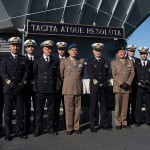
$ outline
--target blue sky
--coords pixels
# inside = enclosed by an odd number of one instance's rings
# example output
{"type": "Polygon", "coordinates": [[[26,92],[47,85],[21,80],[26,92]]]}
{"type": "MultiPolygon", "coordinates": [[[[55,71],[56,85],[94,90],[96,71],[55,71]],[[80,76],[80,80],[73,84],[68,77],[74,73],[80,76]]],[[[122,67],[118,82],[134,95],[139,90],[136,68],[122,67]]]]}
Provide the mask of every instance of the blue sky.
{"type": "Polygon", "coordinates": [[[138,50],[139,47],[144,46],[148,47],[150,50],[150,17],[148,18],[137,28],[127,40],[127,44],[129,45],[131,44],[135,44],[137,47],[135,55],[136,57],[140,58],[138,50]]]}

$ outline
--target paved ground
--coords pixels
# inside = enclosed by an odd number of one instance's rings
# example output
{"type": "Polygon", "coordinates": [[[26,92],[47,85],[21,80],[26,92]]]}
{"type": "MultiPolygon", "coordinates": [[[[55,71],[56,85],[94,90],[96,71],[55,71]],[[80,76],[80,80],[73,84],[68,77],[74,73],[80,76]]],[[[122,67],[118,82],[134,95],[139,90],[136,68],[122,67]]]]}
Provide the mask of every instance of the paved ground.
{"type": "MultiPolygon", "coordinates": [[[[88,120],[88,107],[84,107],[82,110],[81,119],[81,125],[82,133],[84,134],[78,135],[66,135],[66,131],[63,127],[63,123],[62,119],[60,128],[59,135],[57,136],[50,135],[46,133],[38,137],[33,137],[31,133],[28,137],[28,139],[24,140],[19,138],[18,137],[9,142],[4,141],[4,137],[0,138],[0,150],[150,150],[150,127],[149,127],[144,124],[139,127],[134,127],[136,126],[132,125],[132,129],[128,129],[116,130],[113,126],[113,130],[111,131],[98,130],[97,134],[92,134],[89,129],[88,120]]],[[[113,111],[109,112],[110,119],[111,121],[111,116],[113,116],[113,111]]],[[[114,125],[114,123],[112,120],[112,124],[114,125]]],[[[63,117],[61,115],[61,120],[63,117]]]]}

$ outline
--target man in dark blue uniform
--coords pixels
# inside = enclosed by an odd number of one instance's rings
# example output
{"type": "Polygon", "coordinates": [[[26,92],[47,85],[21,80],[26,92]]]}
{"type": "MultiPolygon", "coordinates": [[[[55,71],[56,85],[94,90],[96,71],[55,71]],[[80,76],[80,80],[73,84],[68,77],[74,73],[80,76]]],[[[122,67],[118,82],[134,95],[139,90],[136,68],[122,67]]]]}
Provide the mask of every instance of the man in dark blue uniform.
{"type": "Polygon", "coordinates": [[[1,75],[3,82],[4,103],[4,112],[5,132],[5,139],[6,141],[10,141],[11,140],[12,128],[12,124],[11,119],[12,121],[13,105],[13,104],[16,99],[16,136],[18,136],[21,138],[25,139],[28,137],[27,136],[23,134],[24,121],[23,118],[23,107],[24,109],[23,102],[24,104],[23,97],[24,87],[26,86],[28,74],[28,64],[26,58],[23,56],[18,54],[19,49],[21,41],[22,40],[18,37],[13,37],[8,40],[9,44],[10,42],[10,46],[11,54],[8,56],[4,57],[1,63],[1,75]]]}
{"type": "Polygon", "coordinates": [[[96,114],[98,106],[98,100],[100,103],[100,108],[101,118],[100,127],[105,130],[109,130],[110,128],[108,125],[107,110],[106,97],[107,87],[109,84],[110,74],[110,70],[108,62],[103,58],[101,57],[101,53],[104,46],[104,44],[100,43],[95,43],[91,45],[93,49],[94,58],[89,59],[87,63],[87,72],[90,79],[90,92],[91,102],[89,114],[90,120],[90,129],[92,133],[96,133],[97,131],[95,127],[95,123],[97,119],[97,114],[96,114]]]}
{"type": "Polygon", "coordinates": [[[54,102],[55,102],[54,98],[56,90],[56,87],[58,87],[60,83],[59,66],[59,64],[58,59],[55,58],[51,56],[51,53],[53,45],[53,41],[49,40],[42,42],[41,44],[43,55],[41,58],[35,60],[33,68],[34,78],[34,84],[36,87],[36,128],[34,133],[33,136],[36,137],[42,134],[43,130],[42,128],[43,120],[44,108],[46,100],[47,98],[47,131],[48,133],[53,135],[57,135],[57,133],[54,128],[54,102]]]}
{"type": "MultiPolygon", "coordinates": [[[[2,134],[2,130],[3,116],[3,109],[4,103],[3,90],[3,86],[1,76],[0,77],[0,138],[2,134]]],[[[0,66],[1,64],[1,59],[0,61],[0,66]]]]}
{"type": "Polygon", "coordinates": [[[139,50],[141,59],[142,60],[136,63],[135,64],[135,69],[136,73],[135,80],[138,86],[137,93],[136,101],[135,116],[135,122],[136,120],[135,126],[138,127],[141,125],[142,118],[142,114],[141,110],[143,98],[144,96],[145,104],[145,109],[146,107],[145,114],[145,119],[146,125],[150,126],[150,61],[147,59],[148,55],[148,50],[150,50],[146,47],[140,47],[139,50]]]}
{"type": "MultiPolygon", "coordinates": [[[[135,78],[132,83],[131,89],[132,87],[132,93],[130,93],[128,106],[127,119],[128,125],[131,124],[130,119],[130,105],[131,107],[131,115],[132,123],[135,123],[135,111],[136,99],[137,89],[137,85],[135,81],[135,78]]],[[[133,63],[135,66],[135,62],[136,63],[140,61],[140,59],[135,57],[134,54],[135,56],[135,51],[137,47],[135,46],[137,45],[135,45],[131,44],[133,45],[129,45],[125,48],[127,49],[127,54],[126,58],[134,62],[133,63]]]]}
{"type": "MultiPolygon", "coordinates": [[[[63,113],[64,125],[65,123],[65,113],[64,100],[64,96],[62,94],[62,83],[63,85],[62,81],[61,84],[59,88],[59,90],[58,88],[56,94],[55,109],[55,128],[58,128],[59,122],[59,117],[60,105],[62,101],[63,109],[63,113]]],[[[59,63],[60,65],[61,60],[66,59],[65,50],[67,46],[67,43],[65,42],[57,42],[56,44],[58,53],[58,57],[59,63]]]]}
{"type": "Polygon", "coordinates": [[[33,86],[33,66],[34,60],[38,57],[34,56],[34,52],[36,45],[36,41],[32,39],[29,39],[24,42],[25,52],[26,50],[26,55],[25,55],[28,61],[29,65],[29,74],[27,82],[27,85],[24,93],[25,105],[25,111],[24,118],[25,124],[24,131],[27,135],[29,132],[29,130],[31,126],[31,113],[30,115],[31,107],[31,99],[32,99],[34,111],[33,114],[34,119],[33,121],[33,125],[35,128],[35,113],[36,109],[35,106],[35,94],[33,86]]]}

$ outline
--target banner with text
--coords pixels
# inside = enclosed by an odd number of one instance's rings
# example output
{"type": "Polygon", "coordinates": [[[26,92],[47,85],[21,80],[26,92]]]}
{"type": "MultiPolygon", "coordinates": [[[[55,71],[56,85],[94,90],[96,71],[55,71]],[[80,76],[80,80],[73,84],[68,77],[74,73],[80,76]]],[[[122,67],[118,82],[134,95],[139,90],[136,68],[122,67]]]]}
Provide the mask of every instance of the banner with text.
{"type": "Polygon", "coordinates": [[[104,38],[113,38],[124,39],[124,28],[105,27],[94,26],[84,25],[69,24],[63,23],[57,24],[59,23],[44,22],[32,21],[28,21],[27,24],[27,34],[32,34],[51,35],[68,36],[78,36],[87,37],[104,38]]]}

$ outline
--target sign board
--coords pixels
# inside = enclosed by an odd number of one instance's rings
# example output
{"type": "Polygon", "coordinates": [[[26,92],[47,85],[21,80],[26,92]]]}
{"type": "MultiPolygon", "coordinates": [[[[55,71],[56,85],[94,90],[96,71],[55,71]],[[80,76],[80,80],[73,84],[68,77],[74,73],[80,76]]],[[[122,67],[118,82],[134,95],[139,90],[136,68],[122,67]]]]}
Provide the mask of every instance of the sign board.
{"type": "Polygon", "coordinates": [[[45,22],[31,21],[27,21],[27,34],[31,34],[46,35],[50,35],[67,36],[72,36],[87,37],[104,38],[111,38],[124,39],[124,28],[106,27],[93,26],[87,25],[79,25],[73,24],[59,23],[45,22]]]}

